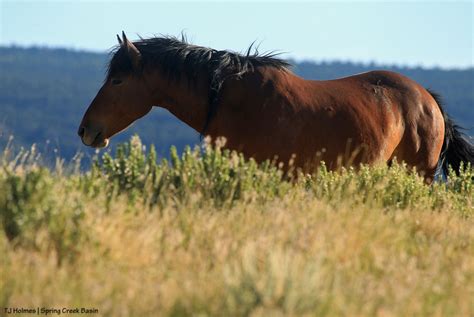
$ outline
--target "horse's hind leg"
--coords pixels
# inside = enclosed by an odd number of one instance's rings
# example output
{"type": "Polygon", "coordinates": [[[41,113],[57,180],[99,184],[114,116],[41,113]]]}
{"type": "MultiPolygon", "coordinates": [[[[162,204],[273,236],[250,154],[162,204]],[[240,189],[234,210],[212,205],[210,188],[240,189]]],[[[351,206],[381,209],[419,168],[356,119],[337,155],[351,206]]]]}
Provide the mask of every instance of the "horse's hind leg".
{"type": "Polygon", "coordinates": [[[398,162],[405,162],[410,169],[414,167],[419,174],[424,177],[426,183],[431,183],[434,179],[437,169],[438,165],[439,151],[434,150],[432,146],[424,145],[420,145],[419,149],[417,152],[413,146],[413,142],[406,142],[400,144],[394,152],[392,157],[389,161],[389,166],[394,158],[398,162]]]}
{"type": "Polygon", "coordinates": [[[424,177],[427,183],[431,183],[434,179],[437,169],[442,146],[444,141],[444,121],[441,115],[436,119],[432,115],[427,118],[421,115],[417,121],[413,125],[405,127],[405,132],[399,144],[392,155],[392,158],[396,157],[398,161],[404,161],[410,167],[415,167],[418,173],[424,177]]]}

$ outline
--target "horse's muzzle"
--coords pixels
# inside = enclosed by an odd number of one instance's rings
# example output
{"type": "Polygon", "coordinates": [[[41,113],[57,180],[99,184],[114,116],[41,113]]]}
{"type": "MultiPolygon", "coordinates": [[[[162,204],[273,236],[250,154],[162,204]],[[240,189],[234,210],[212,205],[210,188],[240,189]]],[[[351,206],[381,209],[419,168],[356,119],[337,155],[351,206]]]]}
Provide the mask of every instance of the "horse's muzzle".
{"type": "Polygon", "coordinates": [[[84,145],[91,146],[91,147],[100,148],[105,147],[107,146],[109,141],[108,139],[104,137],[104,134],[101,128],[88,124],[84,125],[81,125],[78,130],[78,134],[82,141],[84,145]]]}

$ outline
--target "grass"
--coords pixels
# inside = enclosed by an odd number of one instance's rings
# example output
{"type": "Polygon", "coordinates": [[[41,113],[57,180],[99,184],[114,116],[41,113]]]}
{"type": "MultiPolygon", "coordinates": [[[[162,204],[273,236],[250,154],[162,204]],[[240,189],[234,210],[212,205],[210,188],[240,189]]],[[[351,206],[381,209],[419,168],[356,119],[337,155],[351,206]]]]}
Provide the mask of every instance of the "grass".
{"type": "Polygon", "coordinates": [[[426,186],[421,178],[402,165],[367,167],[330,172],[323,165],[315,174],[282,178],[282,172],[271,163],[259,164],[220,148],[188,149],[180,156],[172,148],[169,161],[157,162],[154,150],[145,151],[138,138],[133,138],[113,155],[105,154],[86,172],[60,162],[51,170],[41,165],[34,150],[12,157],[6,151],[1,159],[0,181],[0,307],[97,308],[101,316],[474,316],[474,169],[467,167],[460,176],[450,176],[449,182],[426,186]]]}

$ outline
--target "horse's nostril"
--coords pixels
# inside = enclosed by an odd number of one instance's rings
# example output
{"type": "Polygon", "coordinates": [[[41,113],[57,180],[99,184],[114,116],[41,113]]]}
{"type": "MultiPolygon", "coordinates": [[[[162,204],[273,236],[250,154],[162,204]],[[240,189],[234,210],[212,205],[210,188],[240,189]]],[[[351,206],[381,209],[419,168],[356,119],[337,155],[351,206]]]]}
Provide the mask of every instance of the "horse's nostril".
{"type": "Polygon", "coordinates": [[[85,132],[85,128],[82,126],[81,126],[78,131],[78,135],[82,138],[83,137],[85,132]]]}

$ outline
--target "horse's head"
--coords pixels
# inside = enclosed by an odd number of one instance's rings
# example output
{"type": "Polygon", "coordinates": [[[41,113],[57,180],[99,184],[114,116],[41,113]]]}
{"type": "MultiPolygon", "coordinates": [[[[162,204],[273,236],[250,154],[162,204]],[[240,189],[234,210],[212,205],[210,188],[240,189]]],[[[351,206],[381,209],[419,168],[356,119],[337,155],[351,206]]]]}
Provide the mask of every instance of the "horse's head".
{"type": "Polygon", "coordinates": [[[123,39],[117,36],[120,46],[112,58],[106,80],[87,110],[82,120],[77,133],[81,137],[83,144],[94,147],[104,147],[108,145],[109,138],[121,131],[139,118],[147,114],[153,106],[151,93],[147,86],[141,71],[141,54],[134,44],[127,39],[124,33],[122,33],[123,39]]]}

